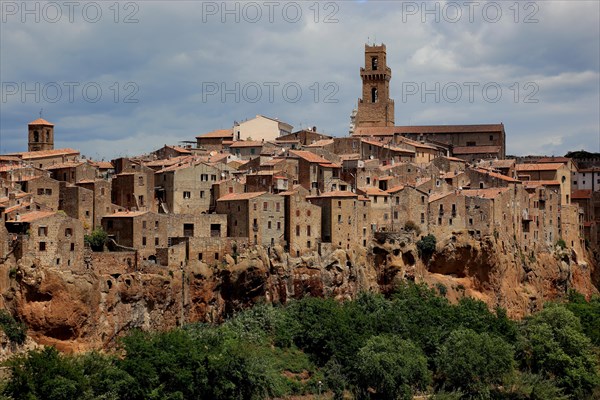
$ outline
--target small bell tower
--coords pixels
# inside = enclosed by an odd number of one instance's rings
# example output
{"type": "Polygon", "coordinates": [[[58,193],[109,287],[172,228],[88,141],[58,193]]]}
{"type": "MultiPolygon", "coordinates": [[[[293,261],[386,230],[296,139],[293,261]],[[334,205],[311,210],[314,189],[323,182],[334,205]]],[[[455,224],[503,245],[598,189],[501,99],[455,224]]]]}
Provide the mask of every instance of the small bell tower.
{"type": "Polygon", "coordinates": [[[41,111],[40,114],[40,118],[33,121],[28,124],[28,151],[54,150],[54,124],[51,123],[41,118],[41,111]]]}

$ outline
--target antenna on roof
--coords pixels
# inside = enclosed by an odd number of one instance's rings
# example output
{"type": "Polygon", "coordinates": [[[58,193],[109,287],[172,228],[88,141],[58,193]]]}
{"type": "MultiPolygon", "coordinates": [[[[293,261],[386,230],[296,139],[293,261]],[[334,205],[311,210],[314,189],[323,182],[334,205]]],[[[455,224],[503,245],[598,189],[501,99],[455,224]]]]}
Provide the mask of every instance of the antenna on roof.
{"type": "Polygon", "coordinates": [[[40,117],[41,118],[42,118],[43,112],[43,108],[41,108],[39,113],[40,117]]]}

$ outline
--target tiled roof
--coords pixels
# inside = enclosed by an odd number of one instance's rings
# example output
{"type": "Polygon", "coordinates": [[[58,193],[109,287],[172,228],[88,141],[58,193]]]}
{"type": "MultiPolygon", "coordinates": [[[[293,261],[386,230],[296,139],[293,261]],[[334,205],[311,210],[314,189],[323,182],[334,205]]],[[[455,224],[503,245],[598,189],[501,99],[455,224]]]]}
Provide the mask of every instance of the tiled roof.
{"type": "Polygon", "coordinates": [[[216,130],[203,134],[196,136],[196,138],[201,138],[199,139],[208,138],[231,138],[233,137],[233,133],[232,129],[219,129],[221,130],[216,130]]]}
{"type": "Polygon", "coordinates": [[[308,145],[306,145],[306,147],[313,148],[318,148],[335,143],[333,139],[324,139],[315,142],[308,145]]]}
{"type": "Polygon", "coordinates": [[[388,193],[393,194],[391,193],[396,193],[404,189],[405,187],[405,185],[397,185],[387,190],[388,193]]]}
{"type": "Polygon", "coordinates": [[[234,141],[230,146],[230,148],[234,148],[253,147],[262,147],[265,143],[261,141],[234,141]]]}
{"type": "Polygon", "coordinates": [[[559,186],[560,182],[556,180],[530,180],[528,181],[523,181],[524,187],[527,188],[533,188],[541,186],[559,186]]]}
{"type": "Polygon", "coordinates": [[[429,201],[430,203],[441,199],[449,195],[455,193],[453,192],[447,192],[443,193],[434,193],[430,195],[429,196],[429,201]]]}
{"type": "Polygon", "coordinates": [[[60,163],[56,163],[45,167],[46,170],[50,170],[67,168],[71,168],[79,166],[85,163],[81,161],[68,161],[66,162],[60,163]]]}
{"type": "Polygon", "coordinates": [[[230,201],[247,200],[255,198],[267,193],[264,191],[261,192],[257,192],[239,193],[233,193],[225,195],[219,198],[217,201],[230,201]]]}
{"type": "Polygon", "coordinates": [[[516,164],[514,168],[518,171],[548,171],[557,170],[562,167],[562,163],[533,163],[529,164],[516,164]]]}
{"type": "Polygon", "coordinates": [[[178,146],[167,146],[165,147],[170,148],[180,153],[187,154],[191,154],[191,151],[188,149],[178,146]]]}
{"type": "Polygon", "coordinates": [[[357,189],[365,193],[366,195],[371,196],[389,196],[389,193],[378,188],[374,187],[361,187],[357,189]]]}
{"type": "Polygon", "coordinates": [[[24,160],[42,158],[54,156],[73,155],[80,155],[79,151],[68,148],[63,149],[43,150],[40,151],[24,152],[9,154],[14,155],[19,157],[24,160]]]}
{"type": "Polygon", "coordinates": [[[500,146],[457,146],[452,149],[453,154],[491,154],[498,153],[502,150],[500,146]]]}
{"type": "Polygon", "coordinates": [[[41,219],[57,214],[56,213],[55,211],[34,211],[26,214],[19,215],[19,219],[17,220],[16,218],[8,221],[9,222],[21,222],[28,223],[41,219]]]}
{"type": "Polygon", "coordinates": [[[27,124],[30,125],[42,125],[53,126],[55,125],[41,118],[39,118],[27,124]]]}
{"type": "Polygon", "coordinates": [[[100,169],[114,169],[114,167],[112,163],[107,161],[94,161],[90,163],[100,169]]]}
{"type": "Polygon", "coordinates": [[[541,158],[536,162],[541,163],[567,163],[572,160],[570,159],[572,158],[564,157],[544,157],[542,158],[541,158]]]}
{"type": "Polygon", "coordinates": [[[303,159],[306,161],[311,163],[328,164],[330,163],[330,161],[313,153],[309,151],[293,150],[289,150],[289,154],[303,159]]]}
{"type": "Polygon", "coordinates": [[[591,199],[592,197],[592,191],[590,190],[586,190],[580,189],[582,190],[576,190],[572,191],[571,198],[574,199],[591,199]]]}
{"type": "Polygon", "coordinates": [[[320,194],[321,195],[314,196],[310,196],[310,198],[327,198],[348,197],[357,197],[357,194],[349,191],[333,191],[329,192],[325,192],[320,194]]]}
{"type": "Polygon", "coordinates": [[[502,174],[485,169],[479,168],[474,168],[473,170],[482,174],[485,174],[492,177],[509,182],[511,182],[515,183],[520,182],[519,180],[512,178],[502,174]]]}
{"type": "Polygon", "coordinates": [[[462,190],[462,194],[466,196],[473,197],[477,197],[488,198],[492,199],[495,198],[501,194],[506,192],[510,190],[510,188],[492,188],[480,189],[462,190]]]}

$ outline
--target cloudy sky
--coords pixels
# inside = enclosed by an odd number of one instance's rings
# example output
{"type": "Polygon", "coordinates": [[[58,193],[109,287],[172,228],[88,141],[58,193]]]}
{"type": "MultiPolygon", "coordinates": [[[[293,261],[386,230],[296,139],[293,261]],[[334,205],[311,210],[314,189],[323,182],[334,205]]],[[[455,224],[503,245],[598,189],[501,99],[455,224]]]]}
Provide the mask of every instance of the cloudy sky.
{"type": "Polygon", "coordinates": [[[395,101],[396,125],[505,123],[508,154],[563,154],[570,150],[600,151],[600,1],[447,2],[377,1],[308,1],[293,2],[109,1],[85,2],[1,1],[0,44],[0,153],[26,150],[27,123],[42,115],[55,124],[55,147],[73,147],[96,159],[145,153],[166,144],[174,144],[261,114],[285,120],[297,129],[314,125],[322,132],[336,136],[348,135],[349,116],[361,93],[360,73],[365,43],[386,43],[392,75],[391,94],[395,101]]]}

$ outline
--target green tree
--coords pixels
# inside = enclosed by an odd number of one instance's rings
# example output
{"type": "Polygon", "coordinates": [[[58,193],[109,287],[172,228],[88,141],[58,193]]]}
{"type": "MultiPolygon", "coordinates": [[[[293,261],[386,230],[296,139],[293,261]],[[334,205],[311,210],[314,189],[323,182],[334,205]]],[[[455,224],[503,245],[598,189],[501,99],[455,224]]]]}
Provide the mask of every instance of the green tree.
{"type": "Polygon", "coordinates": [[[26,333],[27,329],[25,324],[21,322],[17,322],[12,315],[5,310],[0,310],[0,327],[4,332],[10,341],[19,344],[23,344],[26,339],[26,333]]]}
{"type": "Polygon", "coordinates": [[[412,399],[413,392],[418,389],[423,389],[431,382],[431,375],[427,367],[427,360],[420,348],[410,341],[402,339],[396,335],[378,335],[370,338],[359,352],[357,369],[359,378],[358,386],[362,388],[363,394],[368,388],[375,389],[377,398],[390,400],[399,399],[412,399]]]}
{"type": "Polygon", "coordinates": [[[590,339],[583,333],[579,319],[563,305],[549,304],[540,312],[525,321],[522,327],[522,336],[518,345],[518,356],[523,368],[546,378],[555,380],[559,387],[563,388],[566,394],[582,399],[590,395],[595,387],[600,384],[597,361],[591,346],[590,339]]]}
{"type": "Polygon", "coordinates": [[[436,246],[437,242],[435,236],[429,233],[428,235],[419,240],[416,244],[418,249],[419,253],[423,259],[427,260],[434,254],[436,250],[436,246]]]}
{"type": "Polygon", "coordinates": [[[91,247],[93,251],[102,251],[107,240],[108,236],[106,232],[100,227],[95,229],[94,229],[90,235],[85,235],[84,238],[85,243],[91,247]]]}
{"type": "Polygon", "coordinates": [[[437,361],[438,367],[438,378],[440,386],[450,389],[461,390],[470,395],[489,392],[490,385],[501,383],[503,376],[511,372],[514,368],[513,351],[512,347],[500,338],[484,333],[480,334],[470,329],[461,328],[450,333],[447,339],[441,347],[437,361]]]}

